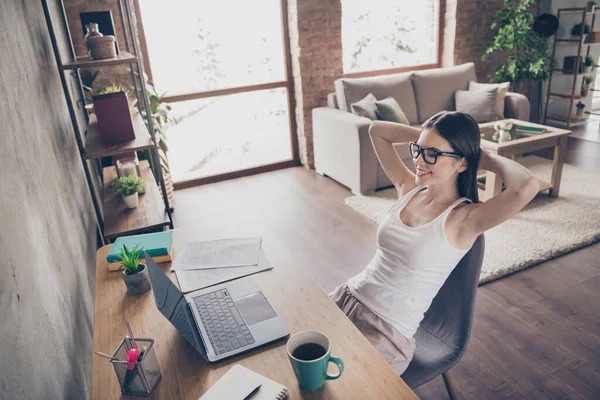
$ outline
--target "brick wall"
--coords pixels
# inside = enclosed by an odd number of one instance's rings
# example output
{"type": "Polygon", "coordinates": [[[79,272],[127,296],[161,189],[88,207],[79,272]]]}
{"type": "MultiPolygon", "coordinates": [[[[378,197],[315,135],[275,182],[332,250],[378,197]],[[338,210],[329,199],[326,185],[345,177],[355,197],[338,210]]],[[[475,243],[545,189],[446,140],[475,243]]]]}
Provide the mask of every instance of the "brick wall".
{"type": "Polygon", "coordinates": [[[290,33],[290,44],[296,105],[297,134],[299,143],[299,151],[302,164],[310,168],[314,167],[312,132],[312,109],[326,104],[327,94],[333,91],[333,81],[342,75],[341,5],[341,1],[337,0],[288,0],[288,18],[290,33]]]}
{"type": "Polygon", "coordinates": [[[492,22],[498,10],[503,9],[503,0],[447,0],[450,9],[455,7],[455,16],[445,14],[445,18],[449,26],[455,25],[455,34],[453,52],[454,65],[474,61],[476,66],[478,81],[485,82],[490,81],[490,77],[496,67],[502,60],[501,55],[495,54],[490,57],[484,62],[481,59],[482,55],[493,39],[493,33],[490,28],[492,22]]]}

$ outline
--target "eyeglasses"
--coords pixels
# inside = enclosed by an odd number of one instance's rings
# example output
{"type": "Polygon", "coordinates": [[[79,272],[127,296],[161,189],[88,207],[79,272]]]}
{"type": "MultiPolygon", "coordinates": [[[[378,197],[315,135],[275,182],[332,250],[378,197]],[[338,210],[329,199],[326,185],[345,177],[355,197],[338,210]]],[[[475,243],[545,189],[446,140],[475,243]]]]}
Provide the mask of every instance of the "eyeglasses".
{"type": "Polygon", "coordinates": [[[410,152],[413,158],[416,159],[422,154],[424,162],[428,164],[432,165],[436,163],[439,156],[443,156],[455,158],[461,158],[465,156],[457,153],[441,152],[436,150],[432,148],[423,148],[414,142],[409,142],[409,146],[410,152]]]}

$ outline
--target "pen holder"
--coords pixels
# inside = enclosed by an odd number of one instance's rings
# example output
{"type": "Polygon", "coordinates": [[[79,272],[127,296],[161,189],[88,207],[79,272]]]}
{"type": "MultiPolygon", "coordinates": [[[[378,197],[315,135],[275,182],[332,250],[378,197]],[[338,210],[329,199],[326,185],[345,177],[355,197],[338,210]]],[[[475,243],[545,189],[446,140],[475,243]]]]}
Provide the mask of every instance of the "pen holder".
{"type": "Polygon", "coordinates": [[[128,351],[133,348],[132,344],[129,338],[124,338],[112,355],[116,359],[110,361],[113,365],[123,395],[145,396],[149,396],[158,382],[161,378],[161,374],[160,369],[154,348],[154,340],[147,338],[136,338],[135,340],[138,350],[141,352],[145,345],[146,350],[139,361],[129,363],[127,361],[128,351]]]}

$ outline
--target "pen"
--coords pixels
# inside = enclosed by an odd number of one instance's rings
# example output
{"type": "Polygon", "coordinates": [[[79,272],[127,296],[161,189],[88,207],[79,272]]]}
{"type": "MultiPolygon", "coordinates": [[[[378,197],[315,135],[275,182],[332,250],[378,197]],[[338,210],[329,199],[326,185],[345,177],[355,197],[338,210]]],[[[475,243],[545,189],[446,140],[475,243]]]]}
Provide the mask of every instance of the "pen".
{"type": "Polygon", "coordinates": [[[259,385],[250,393],[242,400],[248,400],[254,396],[260,389],[262,385],[263,384],[259,385]]]}

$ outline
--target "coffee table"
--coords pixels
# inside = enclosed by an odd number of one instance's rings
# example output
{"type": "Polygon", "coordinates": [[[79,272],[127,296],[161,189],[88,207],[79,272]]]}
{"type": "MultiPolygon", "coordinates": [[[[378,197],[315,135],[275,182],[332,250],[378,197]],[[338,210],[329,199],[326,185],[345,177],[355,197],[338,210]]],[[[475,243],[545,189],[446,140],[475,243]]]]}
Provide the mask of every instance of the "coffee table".
{"type": "MultiPolygon", "coordinates": [[[[494,138],[494,125],[497,121],[480,124],[481,136],[481,146],[488,151],[512,159],[516,156],[547,148],[554,147],[553,163],[550,182],[540,180],[540,191],[549,190],[550,197],[557,197],[559,194],[563,164],[564,160],[568,137],[571,131],[514,119],[504,119],[513,123],[510,133],[512,139],[500,143],[498,138],[494,138]],[[543,128],[544,133],[525,133],[517,132],[516,125],[543,128]]],[[[502,189],[502,182],[500,177],[494,173],[487,171],[479,171],[478,180],[485,175],[485,183],[478,182],[480,200],[485,201],[500,193],[502,189]]]]}

